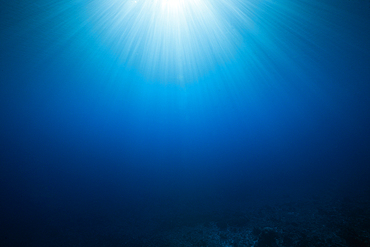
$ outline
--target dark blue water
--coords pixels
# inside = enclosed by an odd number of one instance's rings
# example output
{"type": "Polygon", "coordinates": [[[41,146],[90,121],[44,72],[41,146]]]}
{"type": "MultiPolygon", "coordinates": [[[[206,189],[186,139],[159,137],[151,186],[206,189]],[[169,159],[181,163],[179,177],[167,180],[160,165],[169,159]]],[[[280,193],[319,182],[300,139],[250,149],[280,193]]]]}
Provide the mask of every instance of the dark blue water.
{"type": "Polygon", "coordinates": [[[0,246],[273,246],[370,246],[370,2],[366,0],[313,0],[249,0],[176,0],[98,1],[25,0],[0,2],[0,246]]]}

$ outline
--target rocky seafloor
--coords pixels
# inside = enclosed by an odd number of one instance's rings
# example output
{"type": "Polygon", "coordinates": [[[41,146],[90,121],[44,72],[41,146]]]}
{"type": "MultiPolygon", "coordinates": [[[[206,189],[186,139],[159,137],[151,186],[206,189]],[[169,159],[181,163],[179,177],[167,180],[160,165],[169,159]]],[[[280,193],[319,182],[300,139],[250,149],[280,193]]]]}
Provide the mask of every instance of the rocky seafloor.
{"type": "MultiPolygon", "coordinates": [[[[231,202],[227,205],[202,206],[195,203],[173,203],[169,205],[158,204],[155,210],[153,205],[146,204],[146,208],[138,208],[130,213],[119,209],[115,211],[97,208],[94,215],[92,208],[87,214],[70,215],[70,220],[66,219],[69,213],[61,218],[67,220],[63,223],[59,220],[51,220],[38,230],[26,226],[22,228],[26,232],[19,232],[12,236],[6,234],[2,238],[3,242],[2,246],[88,246],[111,247],[125,246],[132,247],[212,247],[321,247],[370,247],[370,193],[363,193],[358,195],[340,196],[316,195],[297,197],[288,197],[277,200],[268,199],[259,203],[231,202]],[[179,204],[184,207],[175,209],[179,204]]],[[[197,202],[205,202],[205,199],[197,202]]]]}
{"type": "Polygon", "coordinates": [[[127,246],[133,245],[142,246],[177,246],[181,247],[192,246],[204,247],[208,246],[223,247],[308,247],[329,246],[370,247],[370,196],[362,195],[353,197],[333,198],[312,197],[307,199],[287,201],[243,211],[225,211],[221,213],[205,216],[199,216],[197,220],[179,219],[178,224],[170,229],[148,239],[143,238],[136,241],[127,242],[127,246]]]}

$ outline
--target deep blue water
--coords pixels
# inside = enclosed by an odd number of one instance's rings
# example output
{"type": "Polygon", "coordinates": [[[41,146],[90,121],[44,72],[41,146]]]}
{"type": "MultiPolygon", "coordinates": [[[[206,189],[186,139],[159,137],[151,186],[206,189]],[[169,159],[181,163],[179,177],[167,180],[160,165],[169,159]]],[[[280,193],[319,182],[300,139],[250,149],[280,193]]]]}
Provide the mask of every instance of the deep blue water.
{"type": "Polygon", "coordinates": [[[370,75],[370,2],[366,0],[278,0],[157,0],[120,1],[116,0],[25,0],[0,2],[0,196],[1,246],[253,246],[284,246],[370,246],[370,75]],[[314,236],[315,229],[323,235],[314,236]]]}

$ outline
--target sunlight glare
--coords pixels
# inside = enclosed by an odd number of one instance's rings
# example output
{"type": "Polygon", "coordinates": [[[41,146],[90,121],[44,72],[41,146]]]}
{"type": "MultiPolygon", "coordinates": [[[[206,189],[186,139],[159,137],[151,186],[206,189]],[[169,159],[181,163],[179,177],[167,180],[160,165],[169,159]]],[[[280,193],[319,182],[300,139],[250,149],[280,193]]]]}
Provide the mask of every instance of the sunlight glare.
{"type": "MultiPolygon", "coordinates": [[[[229,1],[222,0],[215,2],[207,0],[139,0],[133,1],[109,0],[107,1],[93,1],[89,6],[90,14],[94,28],[101,38],[101,42],[112,50],[120,62],[126,67],[133,68],[139,72],[148,79],[158,81],[162,83],[175,82],[181,83],[195,80],[220,64],[225,64],[233,59],[242,39],[240,34],[235,30],[234,25],[228,18],[242,12],[229,1]]],[[[241,21],[249,20],[246,16],[242,16],[241,21]]]]}

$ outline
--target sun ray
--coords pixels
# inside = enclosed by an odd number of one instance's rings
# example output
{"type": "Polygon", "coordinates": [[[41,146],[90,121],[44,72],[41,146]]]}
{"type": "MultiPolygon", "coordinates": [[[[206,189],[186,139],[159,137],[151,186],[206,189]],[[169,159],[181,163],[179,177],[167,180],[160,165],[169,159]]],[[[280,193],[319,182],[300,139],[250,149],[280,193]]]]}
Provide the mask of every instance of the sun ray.
{"type": "MultiPolygon", "coordinates": [[[[110,48],[125,66],[138,68],[146,78],[163,82],[177,82],[192,81],[214,69],[218,65],[230,62],[236,54],[241,40],[241,34],[235,31],[233,20],[235,16],[247,26],[250,19],[233,2],[219,1],[215,4],[207,0],[149,0],[125,1],[112,0],[108,1],[94,1],[87,7],[94,23],[94,27],[101,36],[102,41],[110,48]],[[236,14],[230,18],[229,12],[236,14]]],[[[251,4],[245,8],[252,10],[251,4]]]]}

